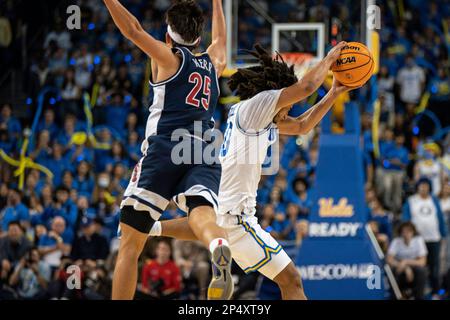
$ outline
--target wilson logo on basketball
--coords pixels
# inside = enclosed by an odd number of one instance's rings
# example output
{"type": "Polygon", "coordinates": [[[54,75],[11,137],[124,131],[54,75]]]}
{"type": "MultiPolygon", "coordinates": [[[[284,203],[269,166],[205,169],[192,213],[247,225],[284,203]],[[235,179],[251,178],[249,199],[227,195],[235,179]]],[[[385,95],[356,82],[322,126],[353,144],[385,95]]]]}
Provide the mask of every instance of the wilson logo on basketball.
{"type": "Polygon", "coordinates": [[[350,217],[354,215],[353,205],[348,204],[348,198],[341,198],[337,204],[334,204],[334,198],[322,198],[318,200],[319,206],[319,216],[324,217],[350,217]]]}
{"type": "Polygon", "coordinates": [[[360,47],[356,46],[345,46],[341,49],[344,50],[351,50],[360,51],[360,47]]]}
{"type": "Polygon", "coordinates": [[[336,64],[338,67],[342,65],[352,63],[356,63],[356,57],[354,56],[350,57],[348,57],[340,59],[339,58],[336,62],[336,64]]]}

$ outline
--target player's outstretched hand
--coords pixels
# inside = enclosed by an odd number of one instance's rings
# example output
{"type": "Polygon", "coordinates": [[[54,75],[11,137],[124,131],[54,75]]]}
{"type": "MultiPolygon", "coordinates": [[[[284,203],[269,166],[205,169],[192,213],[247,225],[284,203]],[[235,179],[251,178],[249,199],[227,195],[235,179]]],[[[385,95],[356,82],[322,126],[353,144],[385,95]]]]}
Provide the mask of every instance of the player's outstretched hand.
{"type": "Polygon", "coordinates": [[[341,41],[328,52],[327,57],[328,58],[333,62],[335,62],[340,56],[341,51],[347,44],[347,42],[345,41],[341,41]]]}
{"type": "Polygon", "coordinates": [[[333,82],[331,90],[332,90],[337,94],[345,93],[346,92],[360,88],[362,86],[356,87],[349,87],[342,84],[334,77],[333,80],[333,82]]]}

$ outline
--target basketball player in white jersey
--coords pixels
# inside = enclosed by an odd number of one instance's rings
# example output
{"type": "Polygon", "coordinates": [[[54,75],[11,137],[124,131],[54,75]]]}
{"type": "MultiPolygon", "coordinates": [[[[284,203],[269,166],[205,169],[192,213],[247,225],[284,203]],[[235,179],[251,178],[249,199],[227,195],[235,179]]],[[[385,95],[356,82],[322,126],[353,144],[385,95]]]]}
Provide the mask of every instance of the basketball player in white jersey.
{"type": "MultiPolygon", "coordinates": [[[[292,261],[276,240],[259,225],[255,216],[257,188],[262,172],[262,166],[269,148],[278,138],[278,134],[295,135],[306,134],[315,127],[329,110],[339,95],[352,89],[341,85],[335,79],[331,89],[321,101],[297,118],[288,117],[288,113],[294,103],[301,101],[313,93],[323,82],[333,62],[339,57],[340,49],[346,43],[341,43],[330,52],[326,58],[298,82],[292,67],[288,67],[283,61],[274,60],[260,45],[255,47],[257,51],[252,53],[260,60],[260,66],[239,70],[229,81],[230,88],[243,100],[230,109],[225,137],[220,154],[220,159],[222,166],[222,174],[219,192],[219,203],[218,224],[226,230],[233,258],[240,267],[246,272],[258,271],[279,285],[283,299],[306,299],[302,286],[300,275],[292,261]]],[[[166,236],[186,240],[196,240],[194,233],[190,230],[186,218],[156,222],[149,236],[166,236]]]]}

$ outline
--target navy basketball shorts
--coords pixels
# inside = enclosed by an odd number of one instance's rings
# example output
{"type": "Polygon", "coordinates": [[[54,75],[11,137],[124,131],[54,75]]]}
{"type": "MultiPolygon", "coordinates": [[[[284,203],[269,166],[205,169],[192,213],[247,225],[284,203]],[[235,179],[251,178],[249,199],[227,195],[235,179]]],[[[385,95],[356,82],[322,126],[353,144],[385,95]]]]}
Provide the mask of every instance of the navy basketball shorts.
{"type": "MultiPolygon", "coordinates": [[[[121,203],[121,208],[128,207],[132,207],[136,211],[148,213],[153,221],[157,221],[172,199],[182,211],[189,213],[187,202],[187,197],[201,197],[206,203],[211,205],[217,213],[218,206],[218,196],[221,174],[221,167],[219,162],[217,161],[212,164],[207,164],[203,161],[199,164],[195,164],[192,159],[187,163],[175,164],[173,158],[172,149],[177,142],[165,141],[161,139],[154,139],[149,145],[145,156],[142,157],[135,167],[131,176],[129,184],[124,194],[124,197],[121,203]]],[[[143,230],[137,230],[149,232],[148,226],[143,230]]]]}

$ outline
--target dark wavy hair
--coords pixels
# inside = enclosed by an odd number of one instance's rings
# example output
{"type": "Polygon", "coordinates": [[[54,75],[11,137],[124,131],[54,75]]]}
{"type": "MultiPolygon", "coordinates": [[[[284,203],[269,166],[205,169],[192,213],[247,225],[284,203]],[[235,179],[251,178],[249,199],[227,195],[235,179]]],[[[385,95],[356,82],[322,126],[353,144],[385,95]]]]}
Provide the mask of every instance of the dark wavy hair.
{"type": "Polygon", "coordinates": [[[408,221],[404,221],[406,222],[403,222],[398,226],[397,231],[398,236],[401,236],[404,229],[406,228],[410,228],[415,236],[416,236],[419,234],[415,226],[412,222],[408,221]]]}
{"type": "MultiPolygon", "coordinates": [[[[203,13],[201,8],[195,1],[191,0],[179,0],[174,3],[168,10],[166,13],[166,23],[187,42],[192,42],[201,36],[204,26],[204,18],[203,13]]],[[[174,43],[174,46],[183,46],[177,43],[174,43]]]]}
{"type": "Polygon", "coordinates": [[[254,45],[255,51],[246,51],[258,59],[259,65],[247,68],[242,68],[232,75],[228,82],[229,87],[233,91],[243,100],[248,99],[263,91],[277,89],[281,89],[295,84],[298,80],[294,71],[294,66],[288,66],[278,52],[275,59],[259,44],[254,45]]]}

